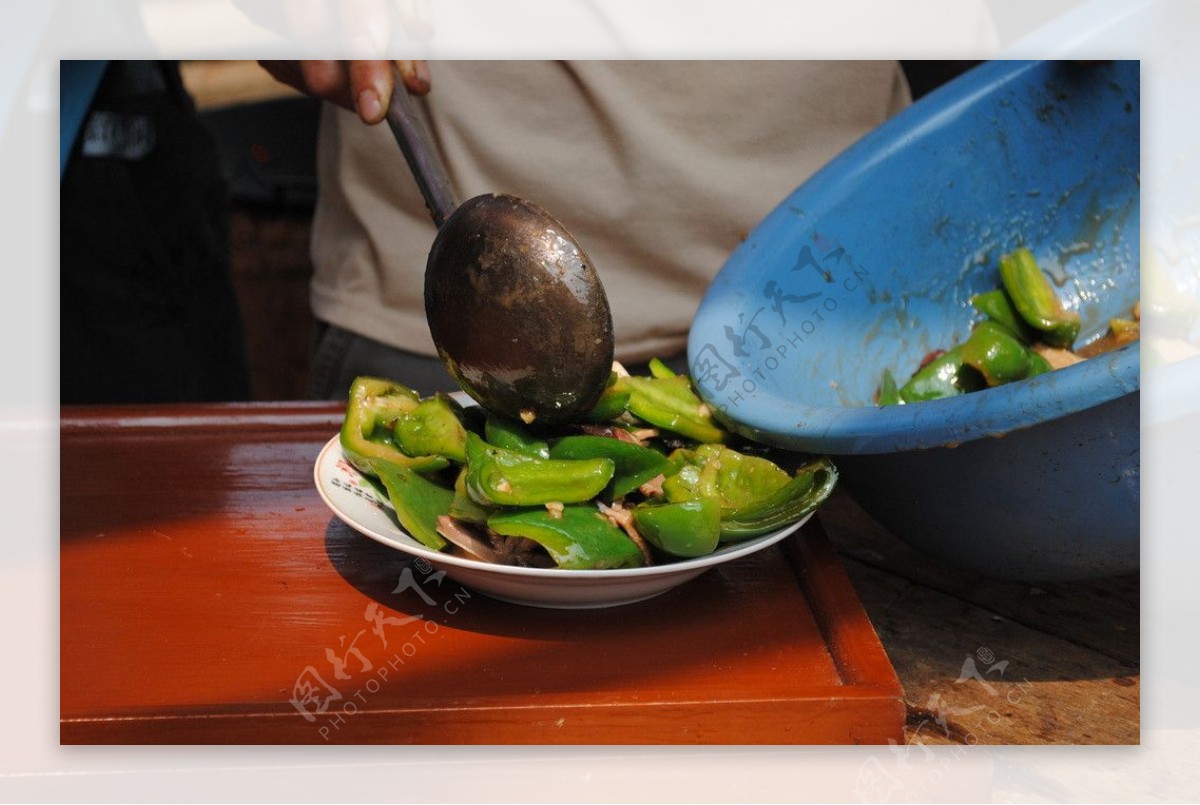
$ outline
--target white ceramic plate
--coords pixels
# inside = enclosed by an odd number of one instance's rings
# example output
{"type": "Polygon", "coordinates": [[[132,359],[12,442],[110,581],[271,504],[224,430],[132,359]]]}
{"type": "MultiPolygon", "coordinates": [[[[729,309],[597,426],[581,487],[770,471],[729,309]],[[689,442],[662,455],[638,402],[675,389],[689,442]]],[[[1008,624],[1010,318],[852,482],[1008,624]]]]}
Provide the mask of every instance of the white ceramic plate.
{"type": "Polygon", "coordinates": [[[422,559],[458,583],[498,599],[519,604],[552,608],[600,608],[636,602],[659,595],[696,577],[711,568],[767,548],[800,528],[812,514],[782,529],[714,552],[703,557],[642,568],[598,570],[573,570],[530,568],[491,564],[444,554],[425,547],[400,528],[389,500],[344,459],[337,435],[324,446],[315,463],[314,476],[318,493],[339,519],[363,534],[393,548],[422,559]]]}

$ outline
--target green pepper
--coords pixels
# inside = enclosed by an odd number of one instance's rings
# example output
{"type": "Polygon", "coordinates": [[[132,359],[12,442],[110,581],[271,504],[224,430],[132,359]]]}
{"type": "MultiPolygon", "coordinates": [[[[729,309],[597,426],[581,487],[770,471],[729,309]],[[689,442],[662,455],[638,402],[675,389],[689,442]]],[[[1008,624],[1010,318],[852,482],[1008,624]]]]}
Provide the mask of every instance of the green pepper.
{"type": "Polygon", "coordinates": [[[988,318],[1006,328],[1015,337],[1027,345],[1039,339],[1032,327],[1021,318],[1007,292],[1002,287],[991,291],[976,294],[970,298],[971,305],[988,318]]]}
{"type": "Polygon", "coordinates": [[[590,411],[582,417],[586,422],[600,423],[607,423],[626,413],[631,394],[628,388],[618,382],[618,377],[615,372],[610,375],[608,384],[600,398],[590,411]]]}
{"type": "Polygon", "coordinates": [[[900,389],[900,396],[905,403],[911,403],[955,396],[984,388],[986,384],[982,377],[977,371],[963,363],[961,344],[944,352],[927,363],[914,374],[900,389]]]}
{"type": "Polygon", "coordinates": [[[554,459],[578,459],[609,458],[614,462],[615,470],[612,480],[604,493],[610,500],[620,498],[657,476],[671,471],[671,465],[666,456],[657,450],[634,443],[606,436],[584,435],[570,435],[557,440],[549,449],[549,456],[554,459]]]}
{"type": "Polygon", "coordinates": [[[385,379],[365,376],[354,379],[350,390],[347,408],[339,436],[340,445],[347,461],[360,471],[369,475],[378,475],[376,466],[382,462],[398,465],[422,472],[432,472],[445,468],[450,462],[446,457],[438,455],[407,455],[396,442],[393,430],[398,419],[413,412],[420,403],[419,395],[412,389],[385,379]]]}
{"type": "Polygon", "coordinates": [[[1053,368],[1047,359],[1035,351],[1030,350],[1029,354],[1030,362],[1030,370],[1027,377],[1032,377],[1052,371],[1053,368]]]}
{"type": "Polygon", "coordinates": [[[893,375],[889,369],[884,368],[880,385],[876,395],[876,403],[881,407],[890,405],[903,404],[904,402],[900,395],[899,389],[893,375]]]}
{"type": "Polygon", "coordinates": [[[684,467],[674,476],[664,479],[663,492],[668,501],[674,503],[703,498],[715,499],[723,512],[737,510],[757,503],[771,496],[790,481],[790,475],[775,463],[763,457],[744,454],[722,445],[704,444],[692,451],[692,463],[684,467]]]}
{"type": "Polygon", "coordinates": [[[653,425],[673,432],[701,443],[722,443],[728,440],[730,434],[717,424],[710,407],[702,401],[695,392],[687,375],[675,375],[670,377],[624,377],[619,379],[618,386],[628,390],[630,394],[628,409],[632,414],[653,425]]]}
{"type": "Polygon", "coordinates": [[[488,517],[493,512],[494,507],[485,506],[480,504],[471,497],[467,490],[466,482],[467,470],[465,465],[459,472],[456,478],[453,497],[448,512],[454,518],[468,523],[481,524],[485,523],[488,517]]]}
{"type": "Polygon", "coordinates": [[[1019,248],[1013,252],[1000,258],[999,264],[1001,281],[1021,318],[1039,333],[1041,340],[1052,346],[1071,349],[1079,333],[1081,324],[1079,313],[1064,308],[1049,279],[1037,264],[1031,252],[1025,248],[1019,248]]]}
{"type": "Polygon", "coordinates": [[[800,467],[791,475],[768,458],[740,453],[721,445],[702,445],[686,455],[674,458],[687,461],[676,474],[663,481],[664,496],[670,505],[699,500],[711,500],[719,506],[719,541],[734,542],[775,530],[797,520],[817,508],[831,494],[837,479],[836,469],[827,458],[816,459],[800,467]]]}
{"type": "Polygon", "coordinates": [[[717,487],[717,475],[720,467],[712,462],[701,461],[692,450],[687,461],[675,473],[664,478],[662,486],[665,500],[674,503],[704,498],[717,498],[719,494],[717,487]]]}
{"type": "Polygon", "coordinates": [[[768,496],[730,512],[723,512],[720,521],[720,542],[725,543],[736,542],[776,530],[797,521],[818,508],[833,492],[838,476],[836,468],[828,458],[822,456],[797,469],[787,483],[768,496]]]}
{"type": "Polygon", "coordinates": [[[466,489],[473,500],[482,505],[534,506],[552,502],[572,503],[590,500],[604,490],[612,479],[615,469],[613,461],[607,458],[572,460],[543,459],[490,445],[476,434],[467,432],[467,460],[466,489]]]}
{"type": "Polygon", "coordinates": [[[716,455],[719,468],[717,482],[723,508],[736,510],[756,503],[786,485],[789,479],[788,473],[769,459],[737,452],[728,448],[703,445],[700,452],[710,451],[716,455]]]}
{"type": "Polygon", "coordinates": [[[651,358],[647,365],[652,378],[668,378],[677,376],[677,373],[672,370],[668,365],[659,358],[651,358]]]}
{"type": "Polygon", "coordinates": [[[442,550],[448,542],[437,531],[437,522],[440,517],[449,513],[454,495],[452,490],[444,488],[409,468],[388,462],[380,462],[376,465],[379,477],[386,489],[400,525],[412,536],[422,544],[434,550],[442,550]]]}
{"type": "Polygon", "coordinates": [[[687,466],[693,465],[698,466],[701,462],[692,448],[680,447],[675,449],[667,455],[667,460],[671,468],[667,475],[674,475],[687,466]]]}
{"type": "Polygon", "coordinates": [[[640,549],[625,533],[591,505],[569,505],[556,515],[543,508],[501,512],[488,517],[488,528],[500,535],[526,538],[541,544],[561,569],[603,569],[637,567],[644,563],[640,549]]]}
{"type": "Polygon", "coordinates": [[[1134,339],[1140,335],[1140,320],[1128,319],[1118,317],[1110,319],[1110,331],[1114,336],[1134,339]]]}
{"type": "Polygon", "coordinates": [[[393,427],[394,442],[406,455],[441,455],[459,464],[466,461],[465,449],[466,431],[461,418],[461,406],[445,394],[438,393],[433,396],[420,400],[415,408],[398,416],[393,427]]]}
{"type": "Polygon", "coordinates": [[[1028,376],[1031,368],[1030,350],[1012,335],[1006,327],[990,319],[977,323],[961,350],[963,363],[979,371],[989,386],[996,386],[1023,379],[1028,376]]]}
{"type": "Polygon", "coordinates": [[[539,458],[549,458],[549,445],[546,441],[536,438],[527,427],[520,423],[494,414],[489,414],[486,419],[484,429],[484,438],[491,445],[539,458]]]}
{"type": "Polygon", "coordinates": [[[712,498],[702,498],[678,503],[642,503],[632,509],[635,526],[645,540],[659,550],[670,555],[685,558],[691,558],[711,554],[717,546],[720,538],[721,514],[718,502],[712,498]]]}

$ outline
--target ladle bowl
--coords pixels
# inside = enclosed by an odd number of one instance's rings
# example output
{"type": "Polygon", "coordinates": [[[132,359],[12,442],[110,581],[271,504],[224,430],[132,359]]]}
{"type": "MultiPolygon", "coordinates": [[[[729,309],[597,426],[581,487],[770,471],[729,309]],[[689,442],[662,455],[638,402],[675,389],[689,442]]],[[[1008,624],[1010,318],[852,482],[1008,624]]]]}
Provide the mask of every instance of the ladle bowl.
{"type": "Polygon", "coordinates": [[[461,204],[441,226],[430,252],[426,271],[425,302],[431,334],[446,367],[462,388],[483,406],[529,422],[558,422],[579,416],[594,406],[608,379],[613,357],[612,320],[607,298],[584,250],[559,221],[532,203],[511,195],[480,195],[461,204]]]}
{"type": "Polygon", "coordinates": [[[601,281],[582,247],[559,220],[529,201],[507,194],[480,194],[458,206],[454,189],[413,100],[396,72],[387,120],[413,174],[438,231],[428,257],[425,276],[425,304],[431,335],[445,367],[463,390],[486,409],[523,422],[561,422],[584,414],[597,402],[610,376],[614,350],[611,313],[601,281]]]}

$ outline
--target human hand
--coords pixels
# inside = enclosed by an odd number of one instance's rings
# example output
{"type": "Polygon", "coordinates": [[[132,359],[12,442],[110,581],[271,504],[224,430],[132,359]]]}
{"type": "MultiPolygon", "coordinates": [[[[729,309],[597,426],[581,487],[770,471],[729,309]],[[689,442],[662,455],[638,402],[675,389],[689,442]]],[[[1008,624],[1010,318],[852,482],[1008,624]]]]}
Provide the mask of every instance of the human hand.
{"type": "Polygon", "coordinates": [[[394,64],[407,90],[414,95],[424,95],[430,91],[430,79],[428,63],[422,60],[402,61],[331,61],[259,61],[260,65],[277,80],[311,96],[329,101],[358,114],[362,121],[372,125],[381,122],[385,117],[394,86],[392,64],[394,64]]]}

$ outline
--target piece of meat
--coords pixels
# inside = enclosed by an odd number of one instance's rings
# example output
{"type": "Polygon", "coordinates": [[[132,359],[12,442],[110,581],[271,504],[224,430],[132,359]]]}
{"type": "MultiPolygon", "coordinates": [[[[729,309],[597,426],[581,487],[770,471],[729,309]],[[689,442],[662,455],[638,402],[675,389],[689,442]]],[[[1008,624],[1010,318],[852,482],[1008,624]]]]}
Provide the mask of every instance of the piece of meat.
{"type": "Polygon", "coordinates": [[[1055,370],[1067,367],[1083,361],[1085,359],[1069,350],[1052,347],[1039,343],[1033,346],[1034,351],[1045,359],[1050,365],[1055,370]]]}
{"type": "Polygon", "coordinates": [[[443,515],[438,518],[437,525],[438,533],[454,545],[476,558],[489,563],[502,563],[504,559],[503,555],[473,532],[470,528],[459,521],[447,515],[443,515]]]}
{"type": "Polygon", "coordinates": [[[653,556],[647,544],[636,528],[633,517],[633,513],[622,505],[621,501],[614,501],[611,507],[597,500],[597,505],[602,514],[616,526],[622,529],[636,545],[643,556],[644,564],[649,566],[654,564],[653,556]]]}
{"type": "Polygon", "coordinates": [[[665,480],[665,476],[660,473],[638,487],[639,491],[648,498],[653,497],[658,497],[663,495],[663,484],[665,480]]]}

